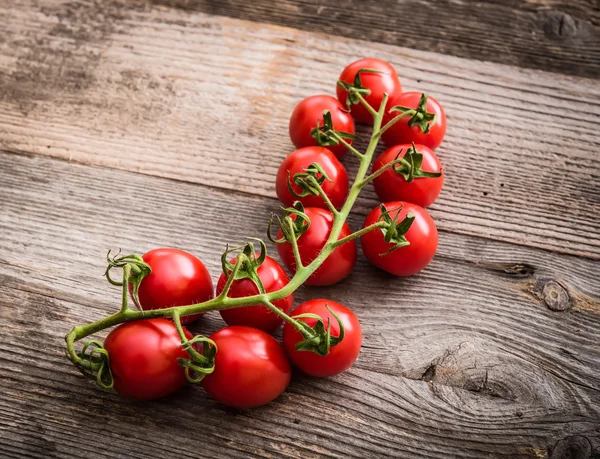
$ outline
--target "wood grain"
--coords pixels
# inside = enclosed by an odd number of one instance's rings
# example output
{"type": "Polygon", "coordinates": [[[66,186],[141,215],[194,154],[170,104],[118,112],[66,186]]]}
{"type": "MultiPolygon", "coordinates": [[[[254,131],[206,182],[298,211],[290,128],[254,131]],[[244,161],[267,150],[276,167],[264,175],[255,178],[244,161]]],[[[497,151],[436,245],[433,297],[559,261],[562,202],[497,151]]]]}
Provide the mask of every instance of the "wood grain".
{"type": "Polygon", "coordinates": [[[417,0],[363,0],[358,3],[351,0],[295,0],[246,2],[242,0],[213,1],[207,0],[154,0],[155,3],[243,19],[286,26],[311,32],[320,31],[331,34],[469,58],[594,78],[600,77],[600,7],[595,0],[470,0],[462,1],[446,0],[425,2],[417,0]]]}
{"type": "MultiPolygon", "coordinates": [[[[599,169],[597,132],[600,124],[600,89],[595,81],[359,41],[144,4],[44,0],[34,3],[21,0],[0,6],[0,20],[7,25],[0,32],[0,147],[13,151],[29,152],[272,197],[274,176],[283,155],[293,150],[286,135],[289,112],[303,96],[332,91],[339,72],[350,60],[369,54],[390,60],[399,69],[405,88],[427,90],[446,106],[450,128],[445,142],[439,151],[448,176],[443,193],[431,211],[441,230],[526,245],[598,260],[600,256],[599,169]]],[[[377,204],[372,191],[361,213],[377,204]]],[[[356,165],[348,158],[349,169],[356,165]]]]}
{"type": "MultiPolygon", "coordinates": [[[[102,279],[104,251],[111,246],[139,252],[158,246],[176,246],[197,253],[216,279],[221,248],[264,233],[267,215],[279,205],[272,199],[126,172],[74,164],[37,156],[0,153],[0,325],[4,331],[0,346],[0,430],[0,450],[5,457],[219,457],[414,457],[523,458],[550,457],[574,442],[587,441],[592,449],[600,445],[600,355],[597,344],[600,337],[600,262],[443,231],[438,255],[423,273],[407,280],[388,277],[361,261],[349,279],[331,288],[302,288],[295,303],[314,297],[332,297],[351,306],[360,318],[365,336],[360,359],[350,371],[335,378],[319,380],[296,375],[290,389],[273,404],[251,411],[229,410],[210,400],[200,388],[192,387],[156,403],[133,403],[102,392],[80,376],[63,356],[63,335],[74,324],[95,319],[114,310],[120,294],[102,279]]],[[[193,330],[208,334],[223,325],[217,314],[209,314],[193,330]]]]}

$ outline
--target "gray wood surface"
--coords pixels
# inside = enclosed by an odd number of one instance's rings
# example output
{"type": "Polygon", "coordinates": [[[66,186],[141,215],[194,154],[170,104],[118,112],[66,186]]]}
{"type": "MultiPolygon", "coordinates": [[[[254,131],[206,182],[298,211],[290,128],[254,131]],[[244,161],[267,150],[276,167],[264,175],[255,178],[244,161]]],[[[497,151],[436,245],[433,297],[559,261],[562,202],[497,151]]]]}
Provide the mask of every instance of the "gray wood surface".
{"type": "MultiPolygon", "coordinates": [[[[19,1],[0,9],[10,25],[2,31],[0,69],[0,147],[205,184],[274,197],[273,179],[282,157],[293,149],[287,137],[289,116],[295,104],[307,95],[333,92],[339,72],[349,62],[369,52],[396,64],[407,90],[421,89],[435,96],[446,108],[450,128],[439,153],[448,174],[444,189],[431,214],[443,229],[600,259],[600,189],[597,184],[599,168],[600,87],[595,80],[581,79],[334,37],[184,11],[159,8],[139,10],[51,0],[52,7],[24,7],[19,1]]],[[[371,192],[370,208],[378,204],[371,192]]]]}
{"type": "Polygon", "coordinates": [[[438,0],[432,1],[404,0],[280,0],[275,2],[263,0],[249,2],[242,0],[152,0],[158,4],[163,4],[187,10],[197,10],[232,17],[287,26],[311,32],[318,31],[353,38],[384,43],[480,60],[484,60],[581,76],[600,77],[600,14],[597,0],[438,0]]]}
{"type": "MultiPolygon", "coordinates": [[[[218,250],[226,243],[241,243],[245,235],[263,236],[268,214],[279,206],[275,200],[141,175],[66,163],[38,157],[4,153],[0,155],[3,248],[0,269],[1,326],[3,331],[0,378],[5,435],[0,444],[8,448],[22,443],[20,427],[26,424],[33,455],[45,450],[60,456],[69,453],[99,457],[123,454],[151,457],[195,457],[201,444],[209,456],[245,451],[254,455],[303,457],[340,454],[361,457],[530,457],[571,433],[583,434],[596,445],[600,426],[600,388],[598,348],[600,317],[599,262],[442,231],[439,254],[423,274],[404,280],[386,276],[361,260],[353,274],[341,284],[327,289],[302,288],[296,301],[326,295],[353,307],[362,323],[365,339],[360,359],[350,371],[335,378],[319,380],[298,376],[286,394],[267,407],[247,412],[225,409],[209,399],[200,388],[190,388],[156,403],[131,403],[103,392],[81,377],[62,355],[63,336],[67,326],[111,313],[118,305],[120,290],[108,286],[102,276],[104,249],[117,246],[126,251],[143,251],[156,246],[176,246],[197,253],[216,279],[219,272],[218,250]],[[104,449],[94,453],[93,439],[101,441],[104,449]],[[100,432],[94,435],[91,423],[99,424],[100,432]],[[190,446],[171,450],[175,444],[190,446]]],[[[193,329],[208,334],[223,325],[218,314],[212,314],[193,329]]]]}
{"type": "MultiPolygon", "coordinates": [[[[382,24],[379,29],[344,30],[349,18],[341,14],[326,31],[342,36],[317,34],[300,23],[316,15],[311,1],[257,2],[175,2],[177,9],[143,2],[16,1],[0,5],[0,212],[0,457],[172,458],[219,457],[600,458],[600,163],[599,159],[600,87],[595,80],[400,48],[394,44],[414,45],[390,31],[376,2],[364,2],[366,23],[382,24]],[[345,64],[368,53],[394,62],[407,89],[424,88],[448,107],[449,133],[440,151],[448,181],[432,212],[441,231],[438,256],[423,273],[408,279],[393,278],[360,260],[351,277],[331,288],[300,288],[295,302],[326,296],[350,306],[363,325],[364,343],[358,362],[345,374],[325,380],[296,375],[287,393],[268,406],[249,411],[231,410],[214,402],[197,386],[157,402],[137,404],[102,391],[80,376],[63,355],[64,335],[74,324],[95,320],[117,309],[120,292],[103,280],[104,256],[109,247],[140,253],[158,246],[174,246],[196,253],[217,279],[221,250],[250,236],[264,237],[268,216],[279,208],[272,184],[280,160],[293,149],[287,137],[287,121],[294,104],[305,95],[332,91],[334,79],[345,64]],[[212,16],[219,13],[253,21],[212,16]]],[[[458,11],[474,11],[471,20],[435,31],[436,51],[586,76],[597,73],[597,7],[591,2],[420,2],[422,6],[455,18],[458,11]],[[530,42],[491,23],[547,14],[566,12],[588,36],[584,44],[577,37],[553,47],[538,37],[530,42]],[[480,27],[491,32],[480,41],[481,55],[456,43],[480,27]],[[507,56],[487,56],[500,36],[504,38],[507,56]]],[[[370,190],[362,196],[349,223],[356,229],[377,200],[370,190]]],[[[206,335],[224,325],[217,313],[205,317],[192,330],[206,335]]],[[[415,2],[399,1],[394,5],[402,12],[415,2]]],[[[331,14],[331,2],[323,1],[321,13],[331,14]]],[[[357,166],[351,157],[344,161],[351,171],[357,166]]]]}

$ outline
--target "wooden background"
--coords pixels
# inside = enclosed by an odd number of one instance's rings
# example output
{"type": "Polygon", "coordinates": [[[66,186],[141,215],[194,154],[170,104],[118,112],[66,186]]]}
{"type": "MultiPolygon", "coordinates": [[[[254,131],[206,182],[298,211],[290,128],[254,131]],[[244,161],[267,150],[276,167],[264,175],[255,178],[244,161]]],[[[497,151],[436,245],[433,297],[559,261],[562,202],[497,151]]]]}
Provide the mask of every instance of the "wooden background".
{"type": "MultiPolygon", "coordinates": [[[[147,1],[16,0],[0,2],[0,338],[0,457],[173,458],[221,457],[600,458],[600,83],[600,8],[596,0],[420,0],[147,1]],[[63,336],[75,324],[95,320],[117,309],[120,292],[102,279],[105,252],[110,247],[141,253],[156,246],[175,246],[197,254],[217,279],[220,254],[226,243],[241,243],[246,236],[264,236],[269,213],[278,210],[273,183],[278,164],[293,148],[287,137],[287,123],[294,104],[307,95],[334,92],[335,81],[345,64],[364,56],[377,56],[395,64],[406,90],[427,90],[447,109],[449,131],[439,153],[448,174],[445,187],[431,211],[440,231],[439,254],[422,274],[406,279],[391,278],[360,260],[354,274],[334,288],[302,288],[296,302],[323,295],[349,305],[360,317],[365,337],[360,359],[348,373],[322,381],[297,374],[287,393],[268,406],[250,411],[229,410],[213,401],[197,386],[151,404],[125,401],[85,381],[63,356],[63,336]]],[[[377,199],[368,189],[349,222],[356,229],[377,199]]],[[[207,334],[224,325],[217,313],[209,315],[193,329],[207,334]]],[[[357,163],[350,156],[344,163],[353,171],[357,163]]]]}

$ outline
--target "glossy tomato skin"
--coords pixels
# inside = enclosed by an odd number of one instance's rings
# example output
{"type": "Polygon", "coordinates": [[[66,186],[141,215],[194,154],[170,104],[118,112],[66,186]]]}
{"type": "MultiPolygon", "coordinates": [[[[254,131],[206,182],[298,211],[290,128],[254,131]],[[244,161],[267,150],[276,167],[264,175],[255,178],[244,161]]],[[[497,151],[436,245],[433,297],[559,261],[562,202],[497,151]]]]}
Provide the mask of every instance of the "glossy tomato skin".
{"type": "MultiPolygon", "coordinates": [[[[310,375],[320,377],[334,376],[348,369],[356,360],[360,351],[362,340],[361,326],[355,314],[344,306],[334,301],[322,299],[314,299],[300,305],[293,312],[294,316],[307,313],[315,314],[323,318],[325,325],[330,321],[332,336],[338,337],[340,328],[338,323],[334,316],[327,310],[327,305],[340,319],[344,327],[345,335],[341,342],[331,348],[329,354],[325,356],[321,356],[311,351],[297,351],[294,346],[305,338],[291,325],[286,322],[283,332],[283,342],[286,352],[294,364],[304,372],[310,375]]],[[[305,318],[301,319],[312,327],[316,323],[316,319],[305,318]]]]}
{"type": "MultiPolygon", "coordinates": [[[[331,285],[340,281],[349,275],[355,265],[357,257],[356,242],[352,240],[336,248],[321,265],[306,281],[306,285],[321,286],[331,285]]],[[[328,239],[333,223],[333,215],[329,210],[311,207],[303,209],[311,221],[309,229],[298,238],[298,246],[302,262],[306,266],[316,258],[328,239]]],[[[295,274],[296,266],[292,247],[289,242],[277,244],[278,251],[282,260],[291,272],[295,274]]],[[[345,222],[338,239],[348,236],[351,232],[350,228],[345,222]]],[[[277,236],[278,240],[284,236],[280,229],[277,236]]]]}
{"type": "MultiPolygon", "coordinates": [[[[383,202],[394,201],[404,201],[413,203],[425,208],[433,203],[439,195],[443,185],[444,177],[442,166],[438,158],[432,150],[423,145],[415,145],[416,150],[423,155],[423,161],[420,168],[426,172],[442,173],[441,177],[433,178],[415,178],[410,183],[401,175],[389,169],[374,179],[373,183],[376,193],[383,202]]],[[[395,160],[399,153],[402,158],[412,146],[411,144],[401,144],[387,149],[373,161],[373,172],[377,171],[387,164],[395,160]]]]}
{"type": "MultiPolygon", "coordinates": [[[[147,310],[189,305],[206,301],[213,298],[213,285],[209,272],[200,260],[189,253],[182,250],[170,248],[157,248],[146,253],[141,257],[151,267],[152,272],[142,280],[138,291],[141,308],[147,310]]],[[[189,323],[199,318],[201,314],[181,317],[182,324],[189,323]]]]}
{"type": "MultiPolygon", "coordinates": [[[[368,103],[377,111],[382,103],[384,93],[387,93],[389,97],[388,101],[398,95],[402,92],[402,87],[395,68],[387,62],[376,58],[365,58],[354,62],[347,66],[342,72],[338,79],[353,85],[356,74],[360,69],[366,68],[379,70],[383,73],[370,73],[362,72],[360,76],[362,86],[371,90],[371,94],[363,96],[368,103]]],[[[373,117],[361,103],[359,103],[351,106],[351,113],[357,123],[373,124],[373,117]]],[[[336,89],[337,96],[341,103],[346,107],[347,95],[347,91],[338,85],[336,89]]],[[[388,103],[387,107],[393,106],[388,103]]]]}
{"type": "MultiPolygon", "coordinates": [[[[221,310],[220,315],[228,325],[243,325],[259,329],[271,334],[280,327],[284,320],[264,306],[257,305],[221,310]]],[[[257,268],[257,273],[267,293],[277,291],[289,283],[289,278],[281,266],[273,259],[267,256],[261,265],[257,268]]],[[[249,279],[241,279],[233,282],[227,296],[235,298],[257,295],[259,291],[254,282],[249,279]]],[[[291,311],[293,303],[293,294],[272,303],[288,315],[291,311]]],[[[223,273],[217,282],[217,296],[222,292],[227,280],[223,273]]],[[[236,260],[234,258],[230,263],[235,264],[236,260]]]]}
{"type": "MultiPolygon", "coordinates": [[[[398,221],[402,221],[407,213],[412,213],[416,217],[406,235],[406,239],[410,242],[410,245],[399,248],[386,255],[380,256],[394,245],[385,241],[382,231],[376,229],[361,236],[361,244],[363,252],[369,262],[386,271],[397,276],[408,276],[418,273],[430,263],[437,249],[438,243],[438,233],[434,222],[425,209],[415,204],[399,201],[385,202],[385,208],[390,211],[390,215],[393,219],[398,213],[397,209],[401,208],[398,221]]],[[[377,206],[366,218],[364,227],[368,226],[379,221],[382,212],[377,206]]]]}
{"type": "Polygon", "coordinates": [[[242,326],[229,326],[218,331],[210,337],[216,344],[218,350],[216,355],[214,371],[202,380],[203,388],[216,400],[226,405],[238,408],[254,408],[268,403],[283,393],[291,381],[291,369],[290,364],[282,347],[273,337],[262,331],[254,328],[242,326]]]}
{"type": "MultiPolygon", "coordinates": [[[[419,126],[409,126],[408,123],[410,116],[406,116],[397,122],[383,134],[383,139],[386,144],[390,146],[401,144],[410,144],[411,142],[422,145],[434,150],[442,143],[446,130],[446,115],[441,105],[433,98],[429,96],[427,100],[426,108],[427,112],[436,114],[436,119],[430,125],[429,133],[425,134],[419,126]]],[[[417,92],[406,92],[399,95],[390,101],[389,109],[395,106],[400,106],[412,108],[417,108],[421,97],[423,93],[417,92]]],[[[382,125],[384,125],[400,113],[398,112],[389,112],[384,116],[382,125]]]]}
{"type": "Polygon", "coordinates": [[[288,189],[288,176],[295,192],[299,194],[303,190],[292,182],[295,174],[302,172],[312,164],[319,163],[331,181],[325,180],[321,186],[333,204],[338,209],[342,207],[348,194],[349,184],[347,172],[345,168],[330,150],[322,147],[313,146],[298,149],[286,157],[279,168],[276,179],[276,192],[279,199],[284,205],[289,207],[297,200],[301,201],[305,207],[315,207],[328,208],[321,196],[307,196],[300,198],[295,197],[288,189]]]}
{"type": "MultiPolygon", "coordinates": [[[[354,134],[355,130],[354,120],[345,105],[343,105],[334,97],[327,95],[316,95],[308,97],[297,104],[292,113],[289,125],[289,132],[292,143],[298,148],[318,145],[317,141],[311,135],[311,130],[317,126],[317,122],[321,127],[323,124],[323,110],[329,110],[332,118],[332,125],[334,130],[354,134]]],[[[338,159],[342,157],[347,153],[346,147],[341,144],[328,147],[338,159]]],[[[346,139],[347,143],[352,144],[352,140],[346,139]]]]}
{"type": "MultiPolygon", "coordinates": [[[[159,318],[143,320],[121,324],[111,331],[104,342],[104,347],[108,351],[111,371],[114,379],[114,389],[124,397],[142,400],[151,400],[163,397],[172,393],[181,388],[186,382],[185,370],[178,362],[178,358],[189,358],[188,353],[181,348],[181,342],[174,323],[168,319],[159,318]]],[[[184,333],[188,339],[192,339],[192,334],[184,328],[184,333]]]]}

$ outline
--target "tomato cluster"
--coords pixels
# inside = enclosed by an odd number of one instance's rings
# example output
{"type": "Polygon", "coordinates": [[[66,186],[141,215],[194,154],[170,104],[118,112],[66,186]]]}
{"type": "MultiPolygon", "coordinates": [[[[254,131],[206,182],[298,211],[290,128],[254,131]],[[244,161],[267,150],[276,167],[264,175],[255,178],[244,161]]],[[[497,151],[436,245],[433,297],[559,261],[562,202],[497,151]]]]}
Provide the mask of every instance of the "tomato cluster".
{"type": "MultiPolygon", "coordinates": [[[[342,163],[333,157],[342,158],[352,146],[355,137],[354,122],[373,125],[373,115],[356,97],[357,92],[376,111],[384,101],[384,93],[388,96],[382,125],[389,123],[396,117],[400,117],[382,133],[383,141],[390,147],[372,162],[373,185],[384,206],[373,209],[364,222],[364,228],[383,220],[383,212],[394,222],[401,222],[408,216],[413,222],[404,234],[399,234],[405,245],[398,248],[397,238],[387,238],[386,230],[375,230],[361,236],[361,244],[364,255],[374,265],[396,276],[412,275],[422,270],[431,260],[437,249],[438,239],[436,225],[424,208],[430,206],[440,194],[444,179],[442,166],[434,151],[442,142],[446,129],[446,116],[440,104],[434,99],[418,92],[404,92],[397,73],[392,65],[379,59],[367,58],[351,63],[341,73],[337,87],[338,101],[327,95],[309,97],[298,103],[290,119],[289,129],[293,144],[300,149],[291,153],[282,163],[277,174],[277,194],[282,203],[288,207],[296,199],[305,206],[304,211],[310,218],[311,226],[297,241],[303,261],[311,262],[323,246],[331,229],[334,216],[322,196],[312,194],[302,195],[298,186],[299,172],[307,171],[310,165],[320,164],[322,171],[313,174],[316,179],[321,178],[321,188],[335,208],[339,209],[348,194],[348,174],[342,163]],[[325,111],[329,111],[329,131],[339,132],[328,136],[324,127],[325,111]]],[[[306,282],[310,285],[329,285],[339,281],[350,273],[356,261],[356,245],[353,240],[336,249],[319,269],[306,282]]],[[[295,263],[290,243],[278,245],[280,256],[288,268],[294,273],[295,263]]],[[[352,233],[345,223],[340,238],[352,233]]]]}
{"type": "MultiPolygon", "coordinates": [[[[276,177],[276,193],[286,210],[275,240],[280,258],[290,273],[308,285],[323,286],[339,283],[351,273],[357,261],[357,237],[368,262],[396,276],[411,276],[427,266],[436,252],[438,240],[436,225],[425,209],[438,198],[444,179],[441,163],[433,150],[439,146],[447,129],[444,111],[436,100],[421,93],[404,92],[396,71],[389,63],[376,59],[362,59],[351,64],[340,73],[336,96],[320,95],[305,98],[294,108],[289,125],[290,139],[297,149],[283,160],[276,177]],[[390,147],[373,162],[371,175],[350,186],[347,171],[340,160],[349,150],[360,158],[367,157],[356,150],[355,123],[375,124],[374,129],[390,147]],[[371,181],[382,203],[367,216],[362,229],[354,233],[344,220],[359,190],[371,181]]],[[[202,372],[201,384],[214,400],[237,408],[253,408],[269,402],[283,393],[291,381],[291,364],[315,378],[333,376],[345,371],[356,361],[362,344],[362,331],[357,316],[345,306],[329,299],[313,299],[293,308],[293,288],[285,290],[291,279],[279,262],[267,256],[263,242],[259,253],[249,244],[249,250],[228,260],[230,251],[222,256],[223,270],[215,289],[207,268],[194,256],[181,250],[162,248],[146,252],[133,266],[146,266],[148,273],[124,271],[124,293],[128,289],[138,308],[147,311],[190,305],[224,299],[219,311],[227,326],[200,341],[182,326],[199,318],[200,314],[182,316],[171,310],[172,320],[157,317],[123,323],[110,332],[104,343],[115,391],[127,397],[148,400],[166,396],[183,386],[193,370],[202,372]],[[281,344],[272,335],[284,324],[281,344]],[[253,296],[248,305],[230,301],[253,296]],[[199,361],[209,367],[193,366],[192,361],[199,361]]],[[[96,356],[88,361],[90,368],[100,368],[103,360],[96,356]]]]}

